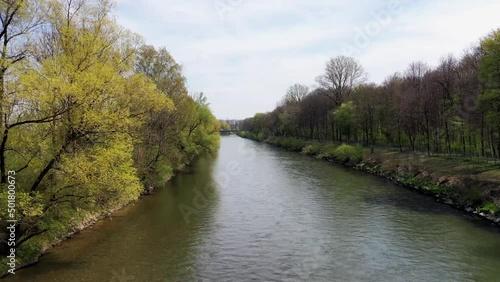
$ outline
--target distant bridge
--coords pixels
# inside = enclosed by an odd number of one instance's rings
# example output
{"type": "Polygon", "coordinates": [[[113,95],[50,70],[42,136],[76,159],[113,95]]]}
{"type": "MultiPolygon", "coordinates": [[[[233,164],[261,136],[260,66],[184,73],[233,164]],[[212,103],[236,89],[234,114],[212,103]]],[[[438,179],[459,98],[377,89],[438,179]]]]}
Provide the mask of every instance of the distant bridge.
{"type": "Polygon", "coordinates": [[[236,133],[239,131],[237,130],[220,130],[219,133],[223,135],[227,135],[231,134],[236,133]]]}

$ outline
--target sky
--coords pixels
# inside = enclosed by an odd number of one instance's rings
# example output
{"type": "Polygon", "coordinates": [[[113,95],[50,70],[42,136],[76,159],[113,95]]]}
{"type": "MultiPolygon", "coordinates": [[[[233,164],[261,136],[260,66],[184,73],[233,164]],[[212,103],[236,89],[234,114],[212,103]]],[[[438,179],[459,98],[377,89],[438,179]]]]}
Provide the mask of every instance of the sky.
{"type": "Polygon", "coordinates": [[[460,57],[465,49],[476,43],[494,29],[500,28],[500,0],[444,0],[440,1],[424,0],[193,0],[118,0],[114,13],[119,23],[134,32],[141,34],[147,44],[166,48],[178,63],[182,65],[190,93],[203,92],[209,100],[211,109],[218,119],[241,119],[252,116],[258,112],[272,111],[291,85],[299,83],[315,87],[315,78],[324,72],[325,63],[331,58],[342,55],[354,57],[362,64],[371,82],[380,83],[391,74],[403,71],[413,61],[423,61],[434,67],[438,64],[441,57],[452,54],[460,57]]]}

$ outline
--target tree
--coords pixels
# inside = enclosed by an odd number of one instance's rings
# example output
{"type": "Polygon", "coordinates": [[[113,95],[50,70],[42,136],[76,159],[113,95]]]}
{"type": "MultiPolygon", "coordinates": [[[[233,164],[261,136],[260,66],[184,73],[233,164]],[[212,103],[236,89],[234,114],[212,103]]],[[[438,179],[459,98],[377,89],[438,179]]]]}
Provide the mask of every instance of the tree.
{"type": "MultiPolygon", "coordinates": [[[[32,261],[23,255],[38,255],[37,250],[72,231],[76,226],[135,200],[145,191],[144,187],[164,181],[183,167],[198,154],[214,152],[218,146],[220,125],[211,112],[203,95],[198,96],[196,101],[188,95],[180,67],[163,47],[158,50],[143,44],[141,38],[118,25],[110,14],[113,4],[110,0],[60,0],[40,1],[9,0],[0,2],[1,40],[3,47],[0,51],[1,106],[0,165],[1,185],[0,200],[6,203],[9,196],[6,183],[8,171],[16,171],[16,247],[29,252],[17,252],[19,260],[32,261]]],[[[8,252],[6,228],[7,209],[0,209],[0,256],[8,252]]]]}
{"type": "Polygon", "coordinates": [[[303,135],[311,140],[315,137],[319,140],[322,138],[326,139],[328,128],[329,122],[330,122],[329,118],[332,112],[331,102],[328,97],[322,95],[319,90],[315,90],[308,95],[306,97],[300,104],[300,119],[299,123],[302,131],[308,133],[303,135]]]}
{"type": "Polygon", "coordinates": [[[288,88],[287,92],[285,96],[282,100],[284,104],[299,103],[306,97],[309,92],[309,87],[305,85],[301,84],[294,84],[288,88]]]}
{"type": "Polygon", "coordinates": [[[157,50],[152,46],[148,45],[144,45],[139,48],[137,59],[134,68],[135,72],[142,73],[153,80],[160,90],[170,96],[187,95],[187,90],[185,84],[186,80],[182,73],[182,67],[177,63],[166,49],[162,47],[157,50]]]}
{"type": "Polygon", "coordinates": [[[221,129],[224,130],[231,130],[231,126],[228,122],[224,121],[219,121],[220,123],[221,129]]]}
{"type": "Polygon", "coordinates": [[[350,141],[352,135],[355,135],[356,129],[356,121],[355,117],[356,113],[356,107],[352,101],[344,103],[339,107],[335,110],[333,114],[338,125],[338,127],[342,134],[347,136],[347,140],[350,141]]]}
{"type": "Polygon", "coordinates": [[[381,125],[381,133],[385,139],[385,143],[394,144],[396,139],[400,151],[404,150],[403,149],[402,126],[402,116],[398,106],[401,104],[403,80],[402,76],[398,73],[396,73],[386,78],[386,79],[381,86],[381,100],[380,102],[382,106],[378,115],[379,124],[381,125]]]}
{"type": "Polygon", "coordinates": [[[151,46],[141,46],[139,52],[134,69],[150,78],[164,95],[172,99],[176,108],[151,113],[148,121],[141,129],[139,136],[141,143],[134,148],[134,159],[140,178],[148,188],[160,185],[171,176],[173,172],[180,169],[196,155],[202,152],[211,152],[215,151],[219,143],[218,139],[219,123],[210,111],[208,100],[202,92],[188,96],[184,77],[181,72],[181,68],[170,55],[166,49],[162,47],[157,50],[151,46]]]}
{"type": "MultiPolygon", "coordinates": [[[[480,156],[486,156],[486,149],[487,137],[486,133],[488,125],[485,120],[485,111],[479,107],[478,98],[483,90],[483,84],[480,80],[480,63],[483,53],[480,46],[476,45],[472,45],[471,47],[465,50],[464,54],[458,64],[457,71],[457,87],[455,97],[454,96],[455,104],[456,116],[464,121],[467,125],[469,136],[469,147],[472,147],[472,134],[474,137],[474,146],[477,147],[475,143],[476,135],[476,130],[479,129],[480,147],[480,156]]],[[[464,137],[462,138],[463,147],[465,147],[464,137]]],[[[490,146],[494,150],[494,145],[491,142],[490,146]]]]}
{"type": "Polygon", "coordinates": [[[323,89],[322,93],[331,99],[334,103],[336,107],[340,106],[352,93],[354,91],[355,87],[362,83],[366,80],[366,74],[361,64],[351,57],[339,56],[340,57],[331,58],[326,64],[325,73],[316,79],[319,85],[323,89]]]}
{"type": "MultiPolygon", "coordinates": [[[[45,1],[5,0],[0,2],[0,19],[1,23],[0,34],[1,43],[0,54],[0,102],[3,104],[5,96],[8,92],[6,87],[8,71],[11,67],[25,59],[32,52],[30,36],[35,33],[44,21],[48,6],[45,1]]],[[[2,110],[2,119],[4,114],[2,110]]]]}
{"type": "Polygon", "coordinates": [[[482,108],[486,114],[486,120],[492,128],[496,129],[498,134],[497,143],[497,151],[500,155],[500,29],[494,31],[486,38],[481,42],[481,46],[484,53],[481,60],[480,75],[481,80],[484,84],[485,88],[480,97],[480,103],[482,108]]]}
{"type": "Polygon", "coordinates": [[[0,1],[0,19],[1,23],[0,36],[1,45],[0,52],[0,132],[2,140],[0,147],[0,184],[6,184],[6,175],[5,170],[6,166],[5,153],[9,129],[8,120],[13,113],[17,102],[15,97],[16,91],[15,71],[10,69],[24,61],[32,51],[30,39],[44,21],[47,7],[47,3],[44,1],[9,0],[11,1],[0,1]]]}
{"type": "MultiPolygon", "coordinates": [[[[109,16],[110,5],[106,0],[95,3],[54,2],[48,21],[55,39],[53,56],[42,60],[37,67],[28,68],[16,81],[17,91],[11,95],[14,107],[5,121],[5,129],[1,145],[2,167],[16,170],[20,178],[17,194],[20,200],[18,225],[16,230],[17,248],[32,238],[48,232],[57,232],[61,220],[69,220],[77,208],[83,211],[107,209],[136,199],[143,189],[132,165],[133,135],[145,120],[146,113],[171,107],[171,101],[160,94],[153,82],[142,75],[122,76],[123,71],[130,70],[134,51],[129,44],[127,34],[109,16]],[[82,4],[77,10],[71,5],[82,4]]],[[[7,195],[3,190],[2,199],[7,195]]]]}
{"type": "MultiPolygon", "coordinates": [[[[428,72],[424,77],[423,86],[423,90],[419,92],[420,95],[419,100],[420,104],[418,106],[421,110],[423,120],[421,126],[422,129],[425,136],[427,154],[431,155],[432,147],[431,149],[434,133],[433,135],[434,129],[439,128],[440,110],[440,105],[442,98],[440,91],[435,82],[435,78],[432,72],[428,72]]],[[[434,140],[435,145],[435,149],[437,152],[438,142],[434,140]]]]}
{"type": "Polygon", "coordinates": [[[361,127],[363,131],[364,140],[367,145],[375,145],[376,141],[377,113],[380,107],[381,89],[374,84],[363,84],[358,87],[353,95],[353,101],[356,112],[357,120],[361,127]]]}
{"type": "Polygon", "coordinates": [[[446,147],[450,155],[451,153],[451,149],[450,120],[453,117],[455,101],[454,96],[457,87],[458,73],[458,62],[451,54],[446,57],[442,58],[439,66],[433,73],[434,82],[436,83],[441,96],[441,115],[443,120],[445,132],[445,137],[446,147]]]}
{"type": "Polygon", "coordinates": [[[415,106],[421,104],[424,82],[424,78],[429,71],[429,67],[424,62],[414,62],[409,65],[405,72],[401,103],[399,106],[402,119],[402,128],[406,131],[412,150],[416,151],[417,148],[416,139],[423,122],[421,107],[415,106]]]}
{"type": "Polygon", "coordinates": [[[196,103],[200,105],[205,107],[209,107],[210,105],[209,101],[208,103],[208,98],[205,96],[203,92],[197,92],[199,93],[195,93],[191,96],[196,103]]]}

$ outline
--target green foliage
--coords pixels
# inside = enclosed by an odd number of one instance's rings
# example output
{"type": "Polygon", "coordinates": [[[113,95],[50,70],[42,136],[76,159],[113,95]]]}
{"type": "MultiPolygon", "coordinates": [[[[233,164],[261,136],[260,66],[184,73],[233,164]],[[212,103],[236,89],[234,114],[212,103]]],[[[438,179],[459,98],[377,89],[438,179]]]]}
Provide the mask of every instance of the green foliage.
{"type": "Polygon", "coordinates": [[[264,133],[265,125],[265,115],[261,113],[256,113],[253,118],[253,122],[251,131],[255,133],[264,133]]]}
{"type": "Polygon", "coordinates": [[[487,122],[495,127],[500,127],[500,29],[493,32],[481,42],[482,51],[484,53],[481,59],[480,70],[480,77],[486,87],[479,99],[481,108],[486,112],[486,116],[487,122]]]}
{"type": "Polygon", "coordinates": [[[335,153],[336,147],[334,144],[325,144],[321,150],[321,152],[318,156],[321,158],[327,158],[332,159],[335,157],[335,153]]]}
{"type": "Polygon", "coordinates": [[[305,146],[305,142],[302,140],[295,138],[277,138],[275,141],[276,144],[281,147],[289,150],[296,151],[301,151],[304,146],[305,146]]]}
{"type": "Polygon", "coordinates": [[[240,131],[236,134],[239,135],[241,137],[257,141],[262,141],[260,140],[259,140],[257,134],[251,132],[245,131],[240,131]]]}
{"type": "Polygon", "coordinates": [[[493,203],[488,203],[484,205],[479,209],[483,212],[489,213],[497,215],[500,211],[500,205],[493,203]]]}
{"type": "Polygon", "coordinates": [[[322,145],[319,143],[314,143],[306,146],[302,149],[302,153],[309,155],[315,156],[320,154],[322,149],[322,145]]]}
{"type": "Polygon", "coordinates": [[[174,108],[164,108],[160,111],[150,112],[145,123],[138,131],[140,142],[135,146],[134,153],[135,166],[138,170],[138,174],[141,180],[149,187],[159,186],[169,179],[173,172],[182,168],[197,155],[215,152],[219,146],[219,135],[220,125],[209,109],[207,100],[203,93],[190,97],[187,93],[180,67],[164,48],[157,50],[151,46],[142,46],[140,50],[136,70],[156,82],[157,87],[161,92],[162,96],[172,100],[174,108]]]}
{"type": "Polygon", "coordinates": [[[331,143],[325,144],[323,146],[319,143],[314,143],[304,147],[302,150],[303,153],[311,155],[316,155],[321,158],[334,159],[343,162],[359,163],[363,159],[364,153],[364,149],[359,145],[354,146],[343,144],[338,147],[331,143]]]}
{"type": "Polygon", "coordinates": [[[463,205],[470,206],[479,206],[483,204],[485,197],[484,197],[482,189],[478,187],[467,187],[463,189],[465,191],[461,191],[458,197],[459,203],[463,205]]]}
{"type": "MultiPolygon", "coordinates": [[[[141,40],[117,24],[110,14],[111,1],[51,1],[52,5],[46,14],[46,33],[41,44],[32,49],[38,61],[25,61],[7,74],[1,72],[2,84],[5,78],[17,88],[8,95],[1,87],[0,124],[1,185],[0,200],[7,203],[5,171],[16,170],[17,192],[17,217],[19,223],[18,244],[18,257],[21,262],[29,262],[38,256],[43,248],[72,231],[78,229],[107,212],[121,207],[138,198],[146,187],[167,181],[175,171],[181,169],[199,154],[212,153],[218,149],[220,124],[213,115],[205,98],[197,101],[187,95],[185,81],[180,67],[164,48],[157,50],[150,46],[141,46],[141,40]]],[[[5,236],[6,209],[0,209],[0,236],[5,236]]],[[[19,37],[27,41],[28,35],[21,33],[19,37]]],[[[4,242],[0,249],[5,250],[4,242]]]]}
{"type": "Polygon", "coordinates": [[[226,122],[225,121],[221,121],[220,123],[221,125],[221,129],[224,130],[231,130],[231,126],[226,122]]]}
{"type": "Polygon", "coordinates": [[[481,44],[482,50],[484,53],[481,59],[480,72],[481,78],[488,88],[500,89],[500,29],[497,29],[484,39],[482,40],[481,44]]]}
{"type": "Polygon", "coordinates": [[[352,101],[341,104],[333,113],[335,120],[339,128],[344,135],[350,136],[353,132],[353,131],[356,126],[356,119],[355,121],[356,113],[356,107],[352,101]]]}
{"type": "Polygon", "coordinates": [[[260,131],[257,135],[256,139],[259,141],[264,141],[267,137],[265,133],[261,132],[260,131]]]}
{"type": "Polygon", "coordinates": [[[363,147],[359,146],[360,145],[352,146],[344,144],[343,144],[334,150],[334,154],[335,158],[343,162],[347,162],[358,163],[363,159],[364,151],[363,147]]]}
{"type": "Polygon", "coordinates": [[[500,125],[500,89],[493,89],[489,90],[485,90],[479,99],[480,106],[486,111],[486,118],[487,122],[493,125],[500,125]]]}

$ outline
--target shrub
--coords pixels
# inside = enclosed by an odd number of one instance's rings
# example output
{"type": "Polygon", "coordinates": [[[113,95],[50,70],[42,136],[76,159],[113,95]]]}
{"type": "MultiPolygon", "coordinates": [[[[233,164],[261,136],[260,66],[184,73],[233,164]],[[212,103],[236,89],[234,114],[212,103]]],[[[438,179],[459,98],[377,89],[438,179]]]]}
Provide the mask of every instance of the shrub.
{"type": "Polygon", "coordinates": [[[304,141],[299,139],[293,139],[291,140],[290,149],[296,151],[301,151],[305,146],[306,145],[304,141]]]}
{"type": "Polygon", "coordinates": [[[278,138],[275,143],[280,147],[290,150],[296,151],[300,151],[306,145],[304,141],[299,139],[293,138],[278,138]]]}
{"type": "Polygon", "coordinates": [[[251,139],[254,140],[257,140],[257,135],[254,133],[246,131],[242,131],[238,132],[238,134],[240,137],[251,139]]]}
{"type": "Polygon", "coordinates": [[[302,150],[302,153],[309,155],[319,155],[321,152],[322,148],[321,144],[317,143],[313,143],[313,144],[305,146],[302,150]]]}
{"type": "Polygon", "coordinates": [[[264,133],[260,133],[258,134],[256,139],[259,141],[264,141],[266,139],[266,135],[264,133]]]}
{"type": "Polygon", "coordinates": [[[290,138],[278,138],[276,141],[276,145],[283,148],[289,148],[289,147],[291,143],[290,138]]]}
{"type": "Polygon", "coordinates": [[[336,148],[335,145],[331,144],[326,144],[321,150],[319,155],[317,155],[321,158],[334,158],[335,156],[335,154],[334,153],[336,148]]]}
{"type": "Polygon", "coordinates": [[[500,206],[494,203],[488,203],[481,207],[481,210],[482,212],[486,212],[494,214],[498,214],[500,211],[500,206]]]}
{"type": "Polygon", "coordinates": [[[334,152],[334,157],[339,160],[345,162],[359,163],[363,158],[364,153],[364,149],[360,146],[359,145],[353,146],[342,144],[342,145],[335,149],[334,152]]]}
{"type": "Polygon", "coordinates": [[[462,190],[462,194],[460,199],[458,200],[462,203],[461,204],[473,206],[477,206],[482,204],[484,199],[483,191],[478,187],[464,187],[464,190],[462,190]]]}

